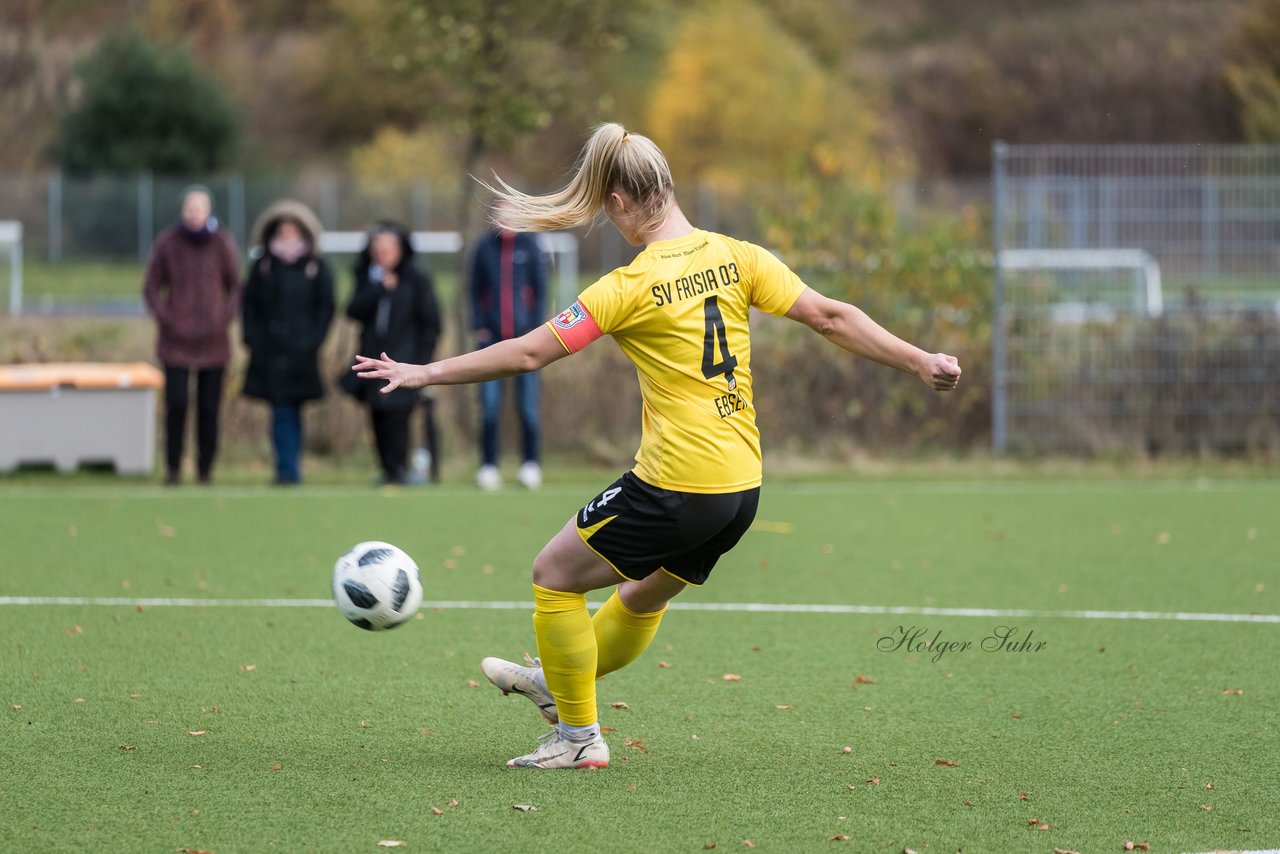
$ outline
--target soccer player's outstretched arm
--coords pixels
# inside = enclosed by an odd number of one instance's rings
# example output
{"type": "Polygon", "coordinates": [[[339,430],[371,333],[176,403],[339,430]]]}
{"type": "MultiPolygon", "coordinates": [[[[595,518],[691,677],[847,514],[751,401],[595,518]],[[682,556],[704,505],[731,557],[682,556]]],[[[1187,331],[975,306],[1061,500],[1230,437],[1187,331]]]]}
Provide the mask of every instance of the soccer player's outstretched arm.
{"type": "Polygon", "coordinates": [[[565,348],[545,324],[521,337],[498,342],[486,348],[425,365],[396,362],[383,353],[380,358],[357,356],[353,368],[362,379],[384,379],[388,382],[380,391],[386,394],[399,387],[418,388],[430,385],[461,384],[500,379],[537,370],[569,354],[565,348]]]}
{"type": "Polygon", "coordinates": [[[895,336],[880,326],[856,306],[826,297],[809,288],[804,291],[785,316],[804,324],[847,351],[914,375],[937,391],[949,391],[956,387],[961,371],[956,357],[940,353],[929,353],[895,336]]]}

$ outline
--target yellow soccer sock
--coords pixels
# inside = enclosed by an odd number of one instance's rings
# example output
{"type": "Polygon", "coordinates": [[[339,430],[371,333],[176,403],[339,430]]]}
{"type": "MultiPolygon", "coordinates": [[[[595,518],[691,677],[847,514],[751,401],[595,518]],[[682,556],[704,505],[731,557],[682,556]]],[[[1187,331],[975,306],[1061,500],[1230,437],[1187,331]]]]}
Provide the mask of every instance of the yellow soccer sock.
{"type": "Polygon", "coordinates": [[[592,622],[597,650],[596,678],[624,667],[635,660],[647,647],[655,635],[666,608],[651,613],[637,613],[624,606],[616,589],[612,595],[593,617],[592,622]]]}
{"type": "Polygon", "coordinates": [[[555,700],[560,722],[572,726],[588,726],[598,721],[595,686],[597,663],[597,646],[584,595],[546,589],[535,584],[533,588],[535,607],[533,619],[538,651],[547,686],[555,700]]]}

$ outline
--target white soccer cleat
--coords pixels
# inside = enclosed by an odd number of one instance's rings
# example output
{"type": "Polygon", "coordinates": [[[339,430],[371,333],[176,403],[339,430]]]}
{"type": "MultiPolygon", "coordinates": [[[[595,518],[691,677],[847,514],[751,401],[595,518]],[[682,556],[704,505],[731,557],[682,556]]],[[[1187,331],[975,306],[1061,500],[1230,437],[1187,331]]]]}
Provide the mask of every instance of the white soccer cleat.
{"type": "Polygon", "coordinates": [[[516,693],[527,697],[536,705],[544,719],[553,724],[557,724],[559,720],[556,705],[553,697],[539,678],[541,667],[539,660],[525,655],[527,667],[496,657],[487,657],[482,660],[481,666],[485,676],[506,695],[516,693]]]}
{"type": "Polygon", "coordinates": [[[476,481],[477,485],[481,490],[488,491],[496,491],[502,486],[502,478],[500,470],[495,465],[483,465],[478,470],[476,476],[476,481]]]}
{"type": "Polygon", "coordinates": [[[510,760],[506,767],[519,767],[543,769],[592,769],[609,767],[609,749],[601,734],[596,733],[584,741],[571,740],[555,729],[541,736],[539,746],[532,753],[510,760]]]}
{"type": "Polygon", "coordinates": [[[536,490],[540,488],[542,484],[542,471],[539,464],[534,461],[528,461],[522,464],[518,472],[518,480],[525,487],[530,490],[536,490]]]}

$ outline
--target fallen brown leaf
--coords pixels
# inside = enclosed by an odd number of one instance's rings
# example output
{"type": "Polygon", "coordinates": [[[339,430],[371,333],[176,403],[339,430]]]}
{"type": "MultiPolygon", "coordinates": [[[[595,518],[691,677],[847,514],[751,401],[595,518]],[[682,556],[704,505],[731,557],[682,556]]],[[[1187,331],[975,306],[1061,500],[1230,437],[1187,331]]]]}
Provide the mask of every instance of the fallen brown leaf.
{"type": "Polygon", "coordinates": [[[1213,806],[1209,804],[1202,804],[1201,809],[1205,811],[1211,811],[1213,808],[1213,806]]]}
{"type": "Polygon", "coordinates": [[[1215,788],[1214,784],[1212,782],[1205,784],[1205,789],[1208,790],[1214,790],[1215,788]]]}
{"type": "Polygon", "coordinates": [[[403,847],[408,844],[402,840],[380,840],[377,844],[381,847],[403,847]]]}
{"type": "Polygon", "coordinates": [[[854,680],[854,684],[874,684],[874,680],[871,679],[863,675],[857,675],[854,680]]]}
{"type": "Polygon", "coordinates": [[[245,665],[241,665],[239,670],[246,672],[252,672],[256,670],[256,665],[250,664],[245,665]]]}
{"type": "Polygon", "coordinates": [[[935,765],[937,766],[958,767],[960,763],[954,761],[939,759],[935,759],[935,765]]]}
{"type": "Polygon", "coordinates": [[[743,839],[743,845],[748,848],[756,848],[754,841],[750,839],[743,839]]]}
{"type": "Polygon", "coordinates": [[[627,736],[629,737],[624,738],[624,746],[633,747],[647,754],[649,751],[642,738],[634,738],[627,736]]]}
{"type": "Polygon", "coordinates": [[[732,682],[740,681],[742,677],[740,675],[732,673],[727,673],[722,676],[723,681],[727,681],[732,682]]]}
{"type": "Polygon", "coordinates": [[[474,680],[468,680],[465,687],[474,688],[479,687],[479,683],[474,680]]]}
{"type": "Polygon", "coordinates": [[[853,752],[852,746],[845,745],[841,750],[842,754],[849,754],[853,752]]]}
{"type": "Polygon", "coordinates": [[[847,835],[842,833],[843,834],[838,834],[832,837],[830,841],[835,841],[840,842],[847,841],[851,838],[847,835]]]}
{"type": "Polygon", "coordinates": [[[775,709],[781,711],[786,711],[793,710],[795,706],[789,705],[781,704],[775,706],[775,709]]]}
{"type": "Polygon", "coordinates": [[[904,848],[902,852],[902,854],[916,854],[918,853],[914,850],[909,848],[904,848]]]}
{"type": "Polygon", "coordinates": [[[444,811],[438,808],[433,806],[430,811],[435,815],[443,815],[444,811]]]}
{"type": "Polygon", "coordinates": [[[536,806],[529,804],[514,804],[513,809],[526,812],[531,811],[537,811],[538,808],[536,806]]]}
{"type": "Polygon", "coordinates": [[[610,704],[610,708],[624,710],[629,709],[629,705],[625,702],[618,701],[620,702],[614,702],[610,704]]]}
{"type": "Polygon", "coordinates": [[[66,628],[66,633],[71,636],[83,635],[85,630],[79,625],[74,626],[66,628]]]}
{"type": "Polygon", "coordinates": [[[195,737],[202,736],[206,735],[207,731],[201,730],[197,731],[188,731],[186,734],[189,736],[195,737]]]}
{"type": "Polygon", "coordinates": [[[120,749],[124,751],[136,751],[136,746],[131,744],[121,744],[120,749]]]}
{"type": "Polygon", "coordinates": [[[670,662],[664,660],[660,660],[657,665],[661,668],[670,668],[671,666],[670,662]]]}
{"type": "Polygon", "coordinates": [[[182,854],[215,854],[215,852],[210,850],[187,848],[183,847],[176,850],[182,854]]]}
{"type": "Polygon", "coordinates": [[[450,807],[450,808],[459,806],[460,802],[456,799],[451,799],[446,803],[446,807],[450,807]]]}
{"type": "Polygon", "coordinates": [[[1050,829],[1050,825],[1046,823],[1043,823],[1039,825],[1037,829],[1041,831],[1046,831],[1050,829]]]}
{"type": "Polygon", "coordinates": [[[1038,825],[1041,821],[1037,818],[1032,818],[1027,821],[1027,825],[1038,825]]]}
{"type": "Polygon", "coordinates": [[[704,850],[713,850],[717,848],[716,843],[706,843],[703,847],[704,850]]]}
{"type": "Polygon", "coordinates": [[[11,708],[14,710],[20,710],[23,708],[21,704],[11,704],[11,708]]]}
{"type": "Polygon", "coordinates": [[[1011,713],[1011,718],[1016,719],[1020,719],[1024,716],[1020,713],[1013,713],[1012,715],[1011,713]]]}
{"type": "Polygon", "coordinates": [[[282,766],[279,762],[270,766],[270,771],[275,772],[282,770],[282,766]]]}
{"type": "Polygon", "coordinates": [[[138,699],[142,696],[138,693],[131,693],[128,695],[130,699],[138,699]]]}
{"type": "Polygon", "coordinates": [[[866,781],[866,782],[871,784],[876,785],[880,784],[881,778],[877,775],[873,775],[873,776],[866,781]]]}
{"type": "Polygon", "coordinates": [[[1021,792],[1018,794],[1018,798],[1023,801],[1029,800],[1029,793],[1025,792],[1021,792]]]}
{"type": "Polygon", "coordinates": [[[1141,843],[1135,843],[1127,839],[1124,844],[1124,850],[1128,851],[1135,850],[1150,851],[1150,844],[1145,842],[1141,843]]]}
{"type": "Polygon", "coordinates": [[[1055,847],[1053,850],[1055,854],[1078,854],[1080,853],[1072,850],[1055,847]]]}
{"type": "Polygon", "coordinates": [[[1223,695],[1244,695],[1245,691],[1241,689],[1224,689],[1222,692],[1223,695]]]}

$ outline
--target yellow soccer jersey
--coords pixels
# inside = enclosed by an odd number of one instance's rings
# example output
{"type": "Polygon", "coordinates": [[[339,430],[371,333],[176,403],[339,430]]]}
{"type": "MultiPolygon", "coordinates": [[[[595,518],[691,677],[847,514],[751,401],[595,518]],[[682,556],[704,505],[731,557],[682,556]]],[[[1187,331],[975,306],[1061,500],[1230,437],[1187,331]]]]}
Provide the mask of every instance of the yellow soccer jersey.
{"type": "Polygon", "coordinates": [[[637,368],[643,403],[643,433],[634,473],[643,480],[660,488],[697,493],[726,493],[761,485],[761,454],[752,387],[749,312],[752,305],[775,316],[787,313],[806,287],[789,268],[762,247],[696,228],[688,237],[650,243],[630,266],[613,271],[587,288],[575,304],[547,324],[569,352],[576,352],[601,334],[610,334],[637,368]]]}

